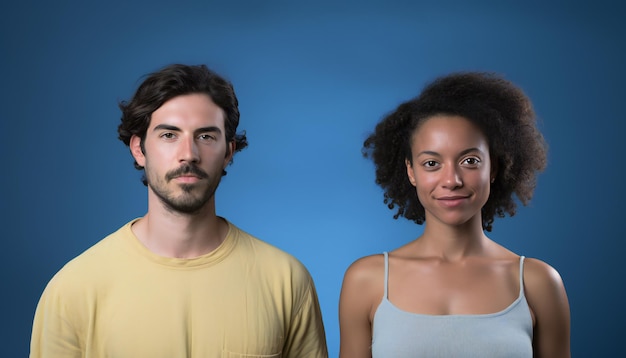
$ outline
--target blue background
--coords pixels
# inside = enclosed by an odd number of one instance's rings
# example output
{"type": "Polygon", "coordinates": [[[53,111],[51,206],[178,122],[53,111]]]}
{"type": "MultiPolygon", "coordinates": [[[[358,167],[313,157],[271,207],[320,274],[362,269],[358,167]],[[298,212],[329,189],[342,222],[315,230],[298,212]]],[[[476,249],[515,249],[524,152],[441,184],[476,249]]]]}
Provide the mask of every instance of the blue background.
{"type": "Polygon", "coordinates": [[[0,4],[0,121],[3,194],[0,200],[3,253],[2,266],[1,357],[27,357],[32,317],[38,298],[48,280],[63,264],[146,209],[146,192],[126,147],[117,140],[118,101],[129,98],[144,75],[172,62],[205,63],[233,81],[240,101],[241,125],[250,139],[250,147],[237,154],[217,193],[217,212],[253,234],[295,255],[309,268],[318,288],[331,357],[337,357],[339,342],[337,304],[344,270],[358,257],[392,249],[417,237],[423,228],[403,219],[396,220],[382,202],[382,192],[374,183],[373,165],[359,154],[363,140],[383,115],[419,92],[433,77],[457,70],[483,70],[499,72],[522,87],[533,101],[550,148],[548,169],[540,176],[534,200],[514,217],[496,221],[491,237],[518,253],[545,260],[560,271],[569,294],[572,317],[572,347],[574,356],[618,356],[626,353],[623,342],[624,302],[624,190],[623,180],[625,51],[624,5],[606,1],[572,2],[432,1],[331,2],[263,1],[155,1],[49,2],[25,1],[0,4]]]}

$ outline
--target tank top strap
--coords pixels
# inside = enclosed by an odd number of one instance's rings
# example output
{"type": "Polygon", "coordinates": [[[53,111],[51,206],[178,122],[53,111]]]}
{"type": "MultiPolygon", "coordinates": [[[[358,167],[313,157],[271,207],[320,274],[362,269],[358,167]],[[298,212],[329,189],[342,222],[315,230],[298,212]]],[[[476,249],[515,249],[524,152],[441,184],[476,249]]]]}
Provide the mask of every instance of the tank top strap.
{"type": "Polygon", "coordinates": [[[519,291],[519,295],[522,296],[524,295],[524,259],[527,257],[523,256],[520,256],[519,261],[519,287],[520,285],[519,291]]]}
{"type": "Polygon", "coordinates": [[[383,252],[384,258],[384,299],[388,299],[388,279],[389,265],[388,252],[384,251],[386,252],[383,252]]]}

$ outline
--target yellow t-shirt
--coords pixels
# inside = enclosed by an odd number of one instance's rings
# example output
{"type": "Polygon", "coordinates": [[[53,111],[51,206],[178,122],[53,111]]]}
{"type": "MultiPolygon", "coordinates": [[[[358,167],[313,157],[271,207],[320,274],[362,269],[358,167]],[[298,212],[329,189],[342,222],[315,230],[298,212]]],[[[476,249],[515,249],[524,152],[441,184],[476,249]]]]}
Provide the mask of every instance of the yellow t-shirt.
{"type": "Polygon", "coordinates": [[[121,358],[262,357],[327,357],[325,334],[314,284],[306,268],[294,257],[249,235],[230,223],[226,239],[217,249],[206,255],[191,259],[166,258],[153,254],[141,244],[130,230],[134,219],[65,265],[47,285],[38,304],[34,319],[31,341],[30,358],[109,357],[121,358]]]}

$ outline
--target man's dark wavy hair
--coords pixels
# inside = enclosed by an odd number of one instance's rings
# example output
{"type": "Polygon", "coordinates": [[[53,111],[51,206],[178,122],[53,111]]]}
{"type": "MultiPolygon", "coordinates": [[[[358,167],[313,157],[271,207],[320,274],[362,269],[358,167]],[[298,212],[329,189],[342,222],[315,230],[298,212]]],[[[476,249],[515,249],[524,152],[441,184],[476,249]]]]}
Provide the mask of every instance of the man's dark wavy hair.
{"type": "MultiPolygon", "coordinates": [[[[128,147],[132,136],[136,135],[141,138],[142,148],[149,127],[152,113],[162,106],[167,101],[175,97],[188,94],[201,93],[207,94],[215,104],[225,112],[225,134],[226,142],[235,141],[235,153],[243,149],[248,145],[245,132],[236,133],[240,117],[237,98],[232,84],[227,80],[203,65],[172,64],[148,75],[138,88],[130,101],[120,101],[119,106],[122,112],[121,122],[118,127],[118,138],[128,147]]],[[[143,169],[135,160],[134,165],[137,170],[143,169]]],[[[145,174],[141,181],[147,186],[145,174]]],[[[226,176],[226,170],[221,174],[226,176]]]]}
{"type": "Polygon", "coordinates": [[[425,209],[419,201],[415,189],[407,178],[405,159],[412,163],[411,140],[413,134],[426,119],[437,115],[454,115],[466,118],[482,130],[488,141],[492,163],[496,171],[495,180],[491,187],[491,193],[482,210],[482,228],[491,232],[494,217],[514,216],[517,209],[514,193],[524,206],[531,200],[536,183],[536,174],[545,169],[547,162],[547,145],[536,125],[536,116],[529,99],[520,88],[496,74],[481,72],[459,72],[438,78],[426,86],[419,96],[399,105],[396,110],[384,117],[377,125],[374,131],[364,142],[362,152],[365,157],[372,159],[376,169],[376,182],[384,190],[384,203],[391,209],[397,208],[394,218],[401,216],[423,225],[425,218],[425,209]]]}

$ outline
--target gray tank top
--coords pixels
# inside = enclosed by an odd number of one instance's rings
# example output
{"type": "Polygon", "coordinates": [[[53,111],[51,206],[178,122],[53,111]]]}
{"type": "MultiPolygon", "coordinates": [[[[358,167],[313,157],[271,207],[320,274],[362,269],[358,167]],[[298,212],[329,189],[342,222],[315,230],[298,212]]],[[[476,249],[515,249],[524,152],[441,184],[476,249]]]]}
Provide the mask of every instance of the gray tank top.
{"type": "Polygon", "coordinates": [[[384,252],[385,267],[384,296],[374,315],[372,338],[372,358],[399,357],[405,358],[414,357],[488,357],[492,358],[499,357],[513,358],[533,357],[532,339],[533,331],[530,310],[524,294],[523,275],[524,256],[520,257],[520,292],[518,297],[510,306],[499,312],[488,314],[448,315],[429,315],[412,313],[400,310],[388,300],[388,253],[384,252]]]}

